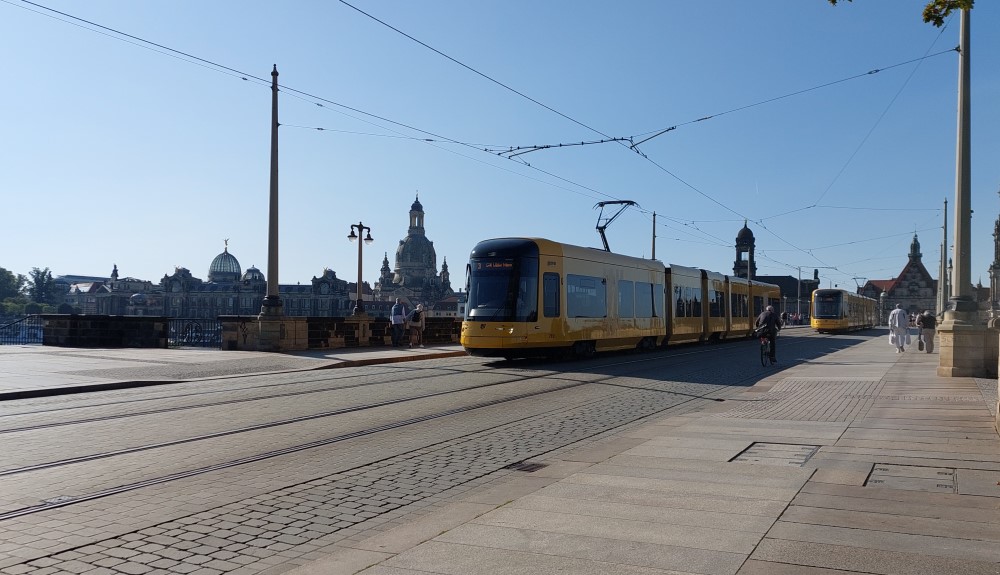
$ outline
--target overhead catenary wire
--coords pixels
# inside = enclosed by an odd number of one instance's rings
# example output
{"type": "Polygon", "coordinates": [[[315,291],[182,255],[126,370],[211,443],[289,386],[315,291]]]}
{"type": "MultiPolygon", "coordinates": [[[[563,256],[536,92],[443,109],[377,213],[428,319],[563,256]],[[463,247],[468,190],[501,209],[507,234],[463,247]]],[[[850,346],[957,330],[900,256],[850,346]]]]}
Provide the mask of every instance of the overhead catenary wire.
{"type": "MultiPolygon", "coordinates": [[[[119,40],[197,65],[236,77],[244,81],[257,83],[262,86],[268,86],[270,82],[264,79],[218,63],[150,41],[80,18],[49,8],[28,0],[19,0],[23,3],[58,14],[63,17],[77,20],[94,28],[83,28],[111,37],[115,37],[111,33],[120,35],[119,40]]],[[[437,143],[446,143],[464,146],[483,151],[472,144],[444,136],[371,113],[283,85],[278,85],[282,90],[295,97],[315,99],[316,106],[326,109],[331,109],[322,103],[325,103],[360,114],[410,130],[432,136],[432,138],[422,138],[401,135],[400,138],[410,139],[433,145],[437,143]]],[[[546,105],[483,74],[428,46],[427,47],[478,74],[547,109],[603,136],[609,141],[623,142],[624,138],[613,138],[546,105]]],[[[616,198],[611,195],[573,181],[537,167],[521,160],[516,160],[521,164],[548,176],[606,198],[616,198]]],[[[682,179],[654,161],[640,151],[634,150],[640,155],[662,170],[696,192],[738,216],[750,220],[736,211],[729,208],[682,179]]],[[[462,154],[457,154],[463,157],[549,185],[575,193],[580,192],[549,182],[528,176],[519,172],[500,167],[462,154]]],[[[766,103],[768,103],[764,101],[693,120],[691,123],[702,121],[715,117],[766,103]]],[[[770,233],[788,245],[793,245],[780,237],[771,230],[761,224],[770,233]]],[[[81,25],[62,18],[55,19],[77,26],[81,25]]],[[[7,4],[16,5],[11,0],[0,0],[7,4]]],[[[22,6],[17,6],[47,16],[38,10],[31,10],[22,6]]],[[[790,94],[767,101],[789,97],[795,94],[790,94]]],[[[660,130],[661,134],[672,129],[660,130]]],[[[352,8],[357,9],[346,2],[342,2],[352,8]]],[[[867,74],[872,74],[881,70],[874,70],[867,74]]],[[[905,64],[901,63],[883,69],[905,64]]],[[[580,194],[590,197],[595,197],[588,194],[580,194]]],[[[819,86],[812,89],[818,89],[823,86],[819,86]]],[[[456,152],[442,148],[452,153],[456,152]]],[[[700,233],[705,233],[695,227],[700,233]]]]}

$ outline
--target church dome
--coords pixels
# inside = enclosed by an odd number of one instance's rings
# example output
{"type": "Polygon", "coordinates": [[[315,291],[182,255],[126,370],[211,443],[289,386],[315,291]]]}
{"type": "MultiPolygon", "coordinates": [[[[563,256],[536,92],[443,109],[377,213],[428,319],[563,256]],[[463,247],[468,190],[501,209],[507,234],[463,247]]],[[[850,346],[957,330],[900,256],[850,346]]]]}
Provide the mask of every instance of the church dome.
{"type": "Polygon", "coordinates": [[[739,232],[736,238],[737,243],[741,244],[754,243],[754,236],[751,230],[747,226],[746,220],[743,227],[739,232]]]}
{"type": "Polygon", "coordinates": [[[241,279],[244,281],[265,281],[264,275],[262,273],[258,268],[252,266],[246,270],[241,279]]]}
{"type": "Polygon", "coordinates": [[[423,211],[423,209],[422,205],[419,201],[419,198],[417,197],[411,206],[410,210],[413,211],[423,211]]]}
{"type": "Polygon", "coordinates": [[[210,266],[209,271],[208,278],[210,282],[235,282],[241,277],[241,268],[239,262],[233,255],[228,252],[228,247],[226,247],[223,252],[214,258],[210,266]]]}
{"type": "Polygon", "coordinates": [[[397,273],[394,279],[397,283],[403,284],[407,283],[413,288],[419,287],[411,284],[421,283],[436,272],[436,253],[432,242],[422,235],[413,234],[401,240],[396,252],[396,268],[397,273]],[[406,282],[403,278],[407,278],[411,281],[406,282]]]}
{"type": "Polygon", "coordinates": [[[148,299],[145,293],[136,293],[131,295],[129,299],[129,304],[136,306],[143,306],[148,304],[148,299]]]}

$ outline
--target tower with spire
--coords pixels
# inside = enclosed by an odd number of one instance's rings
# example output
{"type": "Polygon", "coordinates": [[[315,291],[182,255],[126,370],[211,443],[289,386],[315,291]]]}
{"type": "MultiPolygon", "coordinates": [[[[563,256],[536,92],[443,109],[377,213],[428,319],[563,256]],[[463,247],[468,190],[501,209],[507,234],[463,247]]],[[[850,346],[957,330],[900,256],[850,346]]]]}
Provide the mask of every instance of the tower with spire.
{"type": "Polygon", "coordinates": [[[757,274],[757,268],[754,260],[755,240],[754,235],[747,225],[746,219],[743,227],[739,232],[736,238],[736,258],[734,263],[733,272],[734,276],[749,279],[754,279],[757,274]],[[743,253],[747,254],[747,260],[743,259],[743,253]]]}
{"type": "Polygon", "coordinates": [[[441,275],[437,273],[436,254],[432,241],[426,237],[425,222],[425,213],[417,193],[409,211],[409,224],[406,237],[400,240],[395,255],[394,267],[390,270],[387,253],[383,259],[379,280],[374,290],[376,297],[383,299],[399,297],[409,300],[412,304],[421,303],[430,305],[452,294],[446,263],[442,266],[441,275]]]}

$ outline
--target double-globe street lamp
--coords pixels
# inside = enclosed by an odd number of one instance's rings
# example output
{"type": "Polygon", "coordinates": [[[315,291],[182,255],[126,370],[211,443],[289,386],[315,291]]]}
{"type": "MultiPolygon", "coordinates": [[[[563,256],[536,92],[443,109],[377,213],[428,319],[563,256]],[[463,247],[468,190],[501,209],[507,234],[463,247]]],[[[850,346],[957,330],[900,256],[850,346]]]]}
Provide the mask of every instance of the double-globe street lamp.
{"type": "Polygon", "coordinates": [[[351,232],[348,238],[351,242],[357,241],[361,234],[366,233],[363,242],[358,241],[358,268],[357,297],[356,304],[353,310],[353,315],[361,315],[365,313],[362,296],[362,252],[363,244],[370,244],[374,241],[370,234],[371,227],[365,227],[361,221],[358,225],[351,224],[351,232]],[[354,233],[356,228],[357,234],[354,233]]]}

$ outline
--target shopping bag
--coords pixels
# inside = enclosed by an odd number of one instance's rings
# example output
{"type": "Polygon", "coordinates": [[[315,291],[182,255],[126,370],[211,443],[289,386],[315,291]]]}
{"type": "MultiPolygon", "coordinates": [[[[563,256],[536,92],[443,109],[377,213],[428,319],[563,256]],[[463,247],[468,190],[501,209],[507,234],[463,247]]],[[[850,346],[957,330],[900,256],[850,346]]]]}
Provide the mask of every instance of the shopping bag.
{"type": "Polygon", "coordinates": [[[909,333],[907,332],[905,336],[905,344],[903,345],[910,345],[911,343],[911,338],[909,333]]]}
{"type": "Polygon", "coordinates": [[[918,342],[918,349],[919,351],[923,351],[924,349],[924,343],[922,339],[921,338],[918,342]]]}
{"type": "Polygon", "coordinates": [[[896,346],[897,337],[895,333],[890,333],[890,337],[889,335],[891,345],[896,346]]]}

